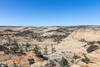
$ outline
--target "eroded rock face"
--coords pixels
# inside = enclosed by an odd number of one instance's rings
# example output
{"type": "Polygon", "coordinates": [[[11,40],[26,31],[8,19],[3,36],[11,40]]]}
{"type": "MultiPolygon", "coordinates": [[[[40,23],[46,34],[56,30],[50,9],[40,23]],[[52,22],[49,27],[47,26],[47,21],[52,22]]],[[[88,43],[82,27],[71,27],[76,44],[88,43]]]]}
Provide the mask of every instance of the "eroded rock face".
{"type": "Polygon", "coordinates": [[[58,59],[62,57],[63,56],[65,56],[67,60],[71,61],[74,55],[75,54],[79,56],[83,56],[83,54],[87,54],[86,48],[82,46],[86,45],[85,41],[84,43],[77,40],[63,40],[62,42],[55,47],[56,52],[50,55],[49,55],[51,59],[58,59]]]}
{"type": "Polygon", "coordinates": [[[68,60],[72,59],[72,58],[74,55],[75,54],[81,57],[81,59],[75,62],[79,65],[71,65],[71,67],[98,67],[100,63],[97,62],[100,62],[100,49],[94,50],[93,52],[89,53],[87,52],[87,48],[91,45],[98,45],[100,47],[99,43],[92,44],[88,44],[88,42],[95,42],[100,41],[100,30],[98,29],[94,29],[88,28],[90,29],[80,29],[75,31],[67,37],[60,43],[56,46],[56,52],[49,57],[54,58],[56,59],[62,57],[60,56],[64,56],[71,59],[68,60]],[[94,62],[92,63],[86,64],[80,60],[84,57],[85,54],[88,58],[89,58],[91,62],[94,62]],[[80,40],[82,39],[85,41],[80,40]]]}
{"type": "Polygon", "coordinates": [[[65,39],[79,40],[84,39],[87,41],[100,41],[100,30],[99,29],[87,28],[85,29],[80,29],[75,31],[70,35],[65,39]]]}
{"type": "Polygon", "coordinates": [[[61,51],[65,51],[75,53],[80,53],[78,54],[85,53],[86,52],[84,47],[83,47],[86,43],[81,42],[77,40],[66,40],[62,41],[59,45],[58,43],[58,47],[55,49],[59,51],[60,50],[61,51]]]}

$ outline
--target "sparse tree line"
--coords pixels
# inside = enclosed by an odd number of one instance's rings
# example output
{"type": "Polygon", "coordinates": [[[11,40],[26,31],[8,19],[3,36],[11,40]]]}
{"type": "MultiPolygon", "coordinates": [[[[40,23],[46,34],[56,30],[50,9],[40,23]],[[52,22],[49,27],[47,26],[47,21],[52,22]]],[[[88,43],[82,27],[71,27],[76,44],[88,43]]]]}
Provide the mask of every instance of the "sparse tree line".
{"type": "Polygon", "coordinates": [[[17,34],[15,35],[18,36],[31,37],[31,38],[36,39],[36,40],[41,42],[42,41],[45,39],[51,39],[49,38],[53,39],[55,39],[53,40],[58,42],[58,43],[63,39],[69,35],[69,33],[66,33],[66,35],[58,35],[46,36],[40,36],[44,33],[37,33],[32,31],[26,30],[27,31],[20,32],[17,34]]]}

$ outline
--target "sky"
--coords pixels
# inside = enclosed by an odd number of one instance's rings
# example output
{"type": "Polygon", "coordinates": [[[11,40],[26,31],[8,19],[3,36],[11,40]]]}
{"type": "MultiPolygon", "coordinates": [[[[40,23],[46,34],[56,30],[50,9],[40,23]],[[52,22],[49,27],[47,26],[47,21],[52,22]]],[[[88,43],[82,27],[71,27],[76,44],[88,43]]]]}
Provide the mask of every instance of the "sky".
{"type": "Polygon", "coordinates": [[[67,26],[84,25],[100,25],[100,0],[0,0],[0,26],[67,26]]]}

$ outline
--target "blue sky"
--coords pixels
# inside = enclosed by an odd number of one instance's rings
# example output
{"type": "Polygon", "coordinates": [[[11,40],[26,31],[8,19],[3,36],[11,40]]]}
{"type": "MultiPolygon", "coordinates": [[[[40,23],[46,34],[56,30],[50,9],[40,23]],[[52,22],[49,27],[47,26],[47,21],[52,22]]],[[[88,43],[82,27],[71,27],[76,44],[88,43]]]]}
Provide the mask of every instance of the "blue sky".
{"type": "Polygon", "coordinates": [[[0,0],[0,25],[13,26],[61,26],[78,25],[100,25],[100,0],[0,0]]]}

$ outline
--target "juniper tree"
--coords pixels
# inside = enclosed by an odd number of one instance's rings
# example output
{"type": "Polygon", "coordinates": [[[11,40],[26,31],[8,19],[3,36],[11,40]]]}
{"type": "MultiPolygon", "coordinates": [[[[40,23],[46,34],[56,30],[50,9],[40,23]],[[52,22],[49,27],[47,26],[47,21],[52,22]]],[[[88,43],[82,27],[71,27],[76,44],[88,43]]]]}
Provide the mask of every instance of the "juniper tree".
{"type": "Polygon", "coordinates": [[[33,50],[33,51],[37,57],[43,57],[43,56],[38,46],[36,44],[33,50]]]}

